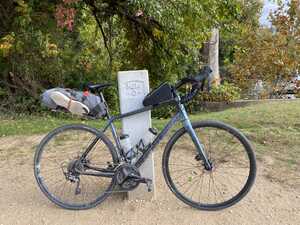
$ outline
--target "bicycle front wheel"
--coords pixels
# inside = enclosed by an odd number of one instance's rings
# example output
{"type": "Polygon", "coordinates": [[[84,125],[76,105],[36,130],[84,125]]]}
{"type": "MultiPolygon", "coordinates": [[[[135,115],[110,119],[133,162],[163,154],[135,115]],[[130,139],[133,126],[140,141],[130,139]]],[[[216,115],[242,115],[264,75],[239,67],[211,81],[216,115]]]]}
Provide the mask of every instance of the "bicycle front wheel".
{"type": "Polygon", "coordinates": [[[111,177],[103,177],[86,175],[82,175],[75,171],[89,172],[91,167],[96,167],[103,171],[111,170],[117,163],[118,159],[117,154],[113,145],[107,137],[101,132],[93,128],[83,125],[68,125],[56,129],[48,134],[41,142],[37,149],[34,160],[34,171],[35,177],[40,188],[47,198],[56,204],[66,209],[87,209],[95,206],[105,200],[113,190],[116,181],[111,177]],[[81,158],[82,155],[94,140],[97,140],[83,161],[81,158]]]}
{"type": "Polygon", "coordinates": [[[171,191],[181,200],[185,203],[195,208],[202,210],[220,210],[233,205],[242,199],[250,190],[254,182],[256,174],[256,162],[254,153],[248,139],[240,132],[236,129],[223,123],[215,121],[194,122],[192,125],[197,135],[205,150],[209,160],[212,163],[213,169],[209,171],[205,169],[204,164],[197,152],[196,148],[185,128],[182,128],[175,133],[168,143],[163,155],[163,173],[167,184],[171,191]]]}

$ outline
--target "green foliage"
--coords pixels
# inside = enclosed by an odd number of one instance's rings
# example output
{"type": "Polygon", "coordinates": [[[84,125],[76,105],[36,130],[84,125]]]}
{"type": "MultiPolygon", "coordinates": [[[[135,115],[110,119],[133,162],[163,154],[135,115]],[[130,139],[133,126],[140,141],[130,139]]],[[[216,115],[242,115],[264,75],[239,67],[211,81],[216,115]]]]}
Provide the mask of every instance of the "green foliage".
{"type": "Polygon", "coordinates": [[[223,83],[225,84],[220,84],[222,85],[212,87],[212,88],[209,92],[205,91],[201,93],[202,94],[198,96],[197,101],[214,102],[232,102],[235,100],[236,100],[240,99],[241,89],[233,84],[226,82],[223,83]]]}
{"type": "MultiPolygon", "coordinates": [[[[101,50],[104,45],[96,39],[100,36],[95,32],[95,24],[91,17],[82,14],[78,15],[84,23],[84,26],[80,26],[71,33],[62,30],[58,30],[53,16],[55,5],[48,2],[46,9],[44,3],[38,3],[35,1],[17,1],[16,8],[11,8],[11,12],[17,12],[17,16],[12,24],[15,24],[6,35],[0,36],[0,75],[1,81],[0,85],[1,91],[0,99],[2,108],[8,111],[12,110],[18,112],[34,112],[39,111],[39,96],[43,89],[58,86],[82,89],[87,82],[99,82],[116,78],[108,76],[110,72],[108,68],[106,52],[101,50]]],[[[112,90],[110,95],[115,95],[112,90]]]]}
{"type": "MultiPolygon", "coordinates": [[[[220,59],[221,57],[220,63],[223,68],[223,73],[224,71],[228,72],[228,68],[234,61],[234,55],[237,50],[241,47],[241,42],[246,34],[247,34],[252,30],[257,30],[259,27],[259,18],[261,13],[262,5],[263,7],[262,1],[253,0],[244,1],[244,7],[243,5],[240,15],[240,19],[244,22],[236,21],[232,21],[231,27],[232,25],[231,33],[226,30],[221,30],[220,49],[220,59]]],[[[225,74],[228,75],[230,74],[225,74]]]]}
{"type": "MultiPolygon", "coordinates": [[[[132,1],[96,0],[59,0],[55,1],[21,0],[1,1],[0,31],[0,107],[8,111],[25,112],[35,112],[40,111],[39,96],[44,89],[58,86],[81,89],[89,82],[103,82],[116,83],[116,75],[119,70],[149,69],[151,86],[154,87],[163,81],[173,82],[186,75],[198,71],[202,64],[200,49],[205,41],[209,38],[211,27],[219,27],[227,40],[232,38],[229,34],[240,33],[244,23],[254,14],[255,8],[236,0],[232,1],[222,0],[187,1],[141,0],[132,1]],[[62,7],[70,9],[64,11],[62,7]]],[[[117,90],[109,89],[104,93],[113,111],[118,111],[117,102],[117,90]]],[[[173,112],[169,109],[165,108],[153,113],[159,117],[164,117],[173,112]]],[[[222,48],[222,60],[227,58],[232,49],[228,48],[222,48]]]]}
{"type": "Polygon", "coordinates": [[[202,101],[211,102],[228,102],[226,103],[232,102],[235,100],[236,100],[240,99],[241,89],[233,84],[232,83],[224,82],[224,83],[218,86],[215,86],[208,92],[209,91],[205,91],[200,94],[195,101],[204,102],[202,101]]]}
{"type": "MultiPolygon", "coordinates": [[[[240,1],[214,0],[196,1],[166,1],[162,0],[156,1],[143,0],[133,1],[117,1],[86,0],[82,1],[76,1],[80,4],[84,3],[96,20],[102,32],[103,40],[111,59],[111,67],[119,57],[126,60],[121,69],[148,69],[151,75],[151,81],[152,85],[156,85],[162,81],[174,81],[188,73],[198,71],[201,63],[199,51],[203,44],[208,38],[212,27],[219,27],[231,32],[240,24],[245,20],[244,15],[244,11],[247,6],[240,1]],[[123,41],[119,41],[121,36],[123,41]]],[[[70,3],[65,5],[70,8],[70,3]]]]}

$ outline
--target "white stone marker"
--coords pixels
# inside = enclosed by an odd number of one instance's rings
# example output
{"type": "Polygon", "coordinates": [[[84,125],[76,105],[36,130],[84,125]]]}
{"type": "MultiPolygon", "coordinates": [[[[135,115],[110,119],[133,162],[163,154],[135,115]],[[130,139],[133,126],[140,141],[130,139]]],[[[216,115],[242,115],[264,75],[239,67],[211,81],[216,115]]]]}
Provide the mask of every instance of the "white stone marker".
{"type": "MultiPolygon", "coordinates": [[[[119,89],[120,109],[122,114],[135,110],[140,109],[144,106],[142,103],[144,98],[149,92],[149,79],[147,70],[141,70],[139,71],[123,71],[118,73],[118,85],[119,89]]],[[[122,130],[123,134],[128,134],[131,142],[134,147],[136,145],[151,126],[151,111],[141,113],[122,119],[122,130]]],[[[141,176],[153,180],[153,190],[149,193],[145,184],[140,184],[138,188],[132,191],[128,192],[128,199],[150,199],[154,197],[155,190],[154,187],[154,164],[153,153],[151,153],[148,158],[140,168],[141,176]]]]}

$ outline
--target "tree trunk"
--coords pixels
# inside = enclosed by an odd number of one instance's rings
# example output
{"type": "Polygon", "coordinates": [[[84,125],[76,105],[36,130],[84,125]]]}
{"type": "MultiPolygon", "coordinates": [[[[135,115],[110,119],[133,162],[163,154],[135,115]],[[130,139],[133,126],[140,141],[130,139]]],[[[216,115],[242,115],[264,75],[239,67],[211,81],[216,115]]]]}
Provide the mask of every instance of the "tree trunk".
{"type": "Polygon", "coordinates": [[[209,64],[213,72],[211,74],[209,81],[209,86],[211,87],[220,85],[220,81],[219,64],[219,30],[215,28],[212,30],[212,34],[209,45],[209,64]]]}

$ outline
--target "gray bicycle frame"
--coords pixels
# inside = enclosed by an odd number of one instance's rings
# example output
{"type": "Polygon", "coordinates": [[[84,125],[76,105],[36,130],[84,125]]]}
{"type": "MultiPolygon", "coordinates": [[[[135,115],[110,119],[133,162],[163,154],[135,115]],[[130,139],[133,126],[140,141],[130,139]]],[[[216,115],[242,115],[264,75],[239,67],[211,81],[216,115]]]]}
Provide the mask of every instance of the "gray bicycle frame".
{"type": "MultiPolygon", "coordinates": [[[[211,170],[211,164],[208,159],[203,146],[200,141],[195,132],[193,128],[190,120],[187,113],[184,105],[180,103],[180,98],[178,95],[175,101],[178,109],[178,112],[171,119],[157,136],[151,144],[147,146],[147,147],[143,152],[143,154],[135,164],[135,166],[140,167],[147,158],[152,151],[160,142],[168,132],[177,122],[181,121],[184,127],[190,136],[192,140],[196,147],[198,153],[203,161],[206,168],[211,170]]],[[[110,127],[118,152],[119,157],[121,154],[122,150],[115,126],[113,122],[120,119],[131,116],[148,111],[154,108],[153,106],[149,106],[144,108],[140,109],[113,117],[110,117],[109,112],[108,115],[109,121],[103,130],[103,134],[110,127]]]]}

